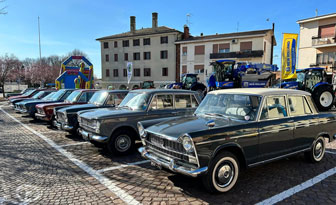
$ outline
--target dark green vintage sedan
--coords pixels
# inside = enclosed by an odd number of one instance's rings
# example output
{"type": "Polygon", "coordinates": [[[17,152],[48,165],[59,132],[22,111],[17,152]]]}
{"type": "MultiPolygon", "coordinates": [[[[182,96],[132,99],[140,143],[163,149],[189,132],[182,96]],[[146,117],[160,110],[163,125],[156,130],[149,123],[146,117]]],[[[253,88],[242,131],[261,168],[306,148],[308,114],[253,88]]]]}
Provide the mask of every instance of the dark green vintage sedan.
{"type": "Polygon", "coordinates": [[[214,91],[209,93],[198,107],[193,116],[167,120],[163,119],[139,122],[138,127],[143,145],[139,150],[143,157],[151,160],[154,166],[167,168],[175,172],[194,177],[201,176],[205,187],[211,192],[228,192],[236,183],[241,169],[265,163],[299,153],[304,153],[307,159],[313,162],[321,161],[325,152],[326,139],[330,142],[335,139],[336,127],[336,115],[331,113],[318,113],[309,93],[297,90],[260,88],[261,89],[235,89],[214,91]]]}

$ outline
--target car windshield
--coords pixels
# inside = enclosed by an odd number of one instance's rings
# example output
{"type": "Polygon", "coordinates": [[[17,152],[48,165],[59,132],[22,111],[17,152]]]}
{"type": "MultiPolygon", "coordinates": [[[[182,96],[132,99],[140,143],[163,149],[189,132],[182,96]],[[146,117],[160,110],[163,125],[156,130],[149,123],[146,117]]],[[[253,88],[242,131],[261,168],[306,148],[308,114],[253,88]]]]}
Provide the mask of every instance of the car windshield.
{"type": "Polygon", "coordinates": [[[208,94],[205,98],[201,103],[195,112],[196,115],[203,115],[219,117],[225,117],[225,118],[241,120],[252,121],[256,120],[257,113],[259,108],[259,105],[261,101],[261,97],[252,95],[234,94],[208,94]]]}
{"type": "Polygon", "coordinates": [[[58,92],[52,92],[50,93],[41,99],[44,100],[52,100],[54,94],[58,92]]]}
{"type": "Polygon", "coordinates": [[[145,93],[131,92],[126,95],[126,96],[120,104],[119,107],[125,107],[129,109],[136,110],[146,110],[147,108],[150,95],[145,93]]]}
{"type": "Polygon", "coordinates": [[[34,89],[32,90],[30,90],[23,94],[23,96],[28,96],[34,92],[36,90],[34,89]]]}
{"type": "Polygon", "coordinates": [[[52,100],[55,101],[59,100],[63,95],[66,91],[67,90],[60,90],[56,92],[55,92],[53,96],[52,95],[52,100]]]}
{"type": "Polygon", "coordinates": [[[104,91],[101,91],[94,93],[92,97],[91,98],[88,103],[91,104],[93,104],[102,105],[105,101],[108,96],[108,92],[104,91]]]}
{"type": "Polygon", "coordinates": [[[75,90],[77,91],[73,91],[65,100],[65,102],[69,103],[73,103],[74,102],[78,99],[79,95],[81,95],[81,91],[79,90],[75,90]]]}
{"type": "Polygon", "coordinates": [[[36,93],[31,97],[34,99],[38,99],[44,92],[45,91],[40,91],[36,93]]]}

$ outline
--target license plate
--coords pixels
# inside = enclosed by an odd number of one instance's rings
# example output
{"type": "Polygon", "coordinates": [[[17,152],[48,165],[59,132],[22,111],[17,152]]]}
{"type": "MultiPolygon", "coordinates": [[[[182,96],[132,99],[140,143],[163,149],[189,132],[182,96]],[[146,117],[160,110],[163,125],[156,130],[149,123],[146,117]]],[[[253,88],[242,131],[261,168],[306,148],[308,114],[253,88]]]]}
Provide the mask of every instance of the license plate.
{"type": "Polygon", "coordinates": [[[151,161],[151,165],[158,168],[158,169],[162,169],[162,166],[159,164],[153,161],[151,161]]]}

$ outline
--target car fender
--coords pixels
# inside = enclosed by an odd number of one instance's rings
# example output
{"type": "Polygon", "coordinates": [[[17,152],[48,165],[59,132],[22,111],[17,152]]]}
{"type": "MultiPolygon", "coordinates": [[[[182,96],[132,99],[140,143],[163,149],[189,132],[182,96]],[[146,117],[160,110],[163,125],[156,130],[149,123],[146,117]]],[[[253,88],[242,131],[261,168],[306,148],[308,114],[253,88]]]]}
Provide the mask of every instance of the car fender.
{"type": "Polygon", "coordinates": [[[313,92],[319,88],[323,86],[326,86],[332,89],[332,85],[328,84],[330,83],[325,82],[322,82],[315,84],[312,89],[313,92]]]}
{"type": "Polygon", "coordinates": [[[227,150],[232,152],[234,150],[233,154],[238,155],[237,157],[245,168],[246,166],[246,160],[244,151],[240,145],[234,142],[230,142],[217,146],[213,153],[212,152],[211,159],[214,159],[215,156],[222,151],[227,150]],[[235,153],[235,152],[239,150],[239,153],[235,153]]]}

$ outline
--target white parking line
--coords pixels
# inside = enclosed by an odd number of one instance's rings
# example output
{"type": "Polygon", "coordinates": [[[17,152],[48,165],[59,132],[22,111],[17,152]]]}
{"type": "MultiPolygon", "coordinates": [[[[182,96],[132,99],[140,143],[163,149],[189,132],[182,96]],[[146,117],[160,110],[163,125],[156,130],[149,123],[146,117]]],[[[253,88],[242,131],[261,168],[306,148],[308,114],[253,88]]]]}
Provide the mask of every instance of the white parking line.
{"type": "Polygon", "coordinates": [[[84,144],[88,144],[90,142],[85,141],[83,142],[74,143],[70,144],[60,145],[58,146],[63,147],[75,146],[84,144]]]}
{"type": "Polygon", "coordinates": [[[326,150],[325,152],[327,153],[336,155],[336,152],[331,152],[333,151],[326,150]]]}
{"type": "Polygon", "coordinates": [[[115,185],[115,183],[106,177],[102,175],[92,168],[83,162],[77,159],[69,152],[68,152],[51,140],[42,134],[29,127],[18,120],[14,117],[12,116],[0,107],[0,110],[10,117],[12,119],[21,125],[28,130],[35,134],[59,152],[66,157],[83,170],[90,175],[96,179],[127,204],[141,204],[126,192],[115,185]]]}
{"type": "Polygon", "coordinates": [[[126,167],[131,166],[142,164],[150,162],[150,160],[145,160],[136,162],[132,163],[129,163],[122,165],[117,166],[109,167],[102,169],[96,171],[99,173],[105,172],[118,169],[126,167]]]}
{"type": "Polygon", "coordinates": [[[336,167],[333,168],[328,170],[329,171],[324,172],[321,174],[298,185],[291,188],[276,195],[261,202],[257,203],[257,205],[265,205],[274,204],[279,202],[295,194],[296,193],[306,189],[318,183],[332,175],[336,174],[336,167]]]}

